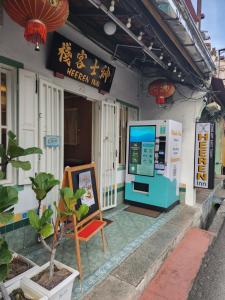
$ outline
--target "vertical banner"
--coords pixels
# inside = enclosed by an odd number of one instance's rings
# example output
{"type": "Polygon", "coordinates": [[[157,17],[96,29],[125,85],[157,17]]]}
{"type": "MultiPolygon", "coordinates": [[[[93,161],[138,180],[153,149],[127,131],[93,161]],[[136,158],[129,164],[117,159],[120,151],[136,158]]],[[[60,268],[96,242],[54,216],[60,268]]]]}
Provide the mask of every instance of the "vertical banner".
{"type": "Polygon", "coordinates": [[[207,189],[214,189],[214,175],[215,153],[215,123],[204,123],[198,122],[196,123],[195,140],[195,163],[194,186],[207,189]]]}

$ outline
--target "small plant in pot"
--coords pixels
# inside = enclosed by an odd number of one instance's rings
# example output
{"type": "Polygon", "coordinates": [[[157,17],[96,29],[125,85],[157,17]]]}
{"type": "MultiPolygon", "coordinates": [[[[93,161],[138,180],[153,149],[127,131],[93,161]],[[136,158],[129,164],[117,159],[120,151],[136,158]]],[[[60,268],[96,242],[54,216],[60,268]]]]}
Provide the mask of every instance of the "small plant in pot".
{"type": "MultiPolygon", "coordinates": [[[[54,223],[53,218],[53,211],[51,208],[47,208],[41,216],[34,210],[29,212],[28,216],[32,227],[37,231],[39,239],[50,255],[50,262],[41,267],[40,272],[29,281],[34,288],[39,288],[44,294],[48,296],[48,299],[58,299],[56,294],[60,293],[64,296],[61,299],[69,300],[71,297],[73,282],[75,278],[80,274],[77,271],[55,260],[56,250],[59,245],[63,241],[66,234],[66,228],[62,222],[59,234],[58,229],[54,223]],[[49,244],[45,239],[54,233],[54,238],[49,244]]],[[[86,192],[84,189],[78,189],[75,193],[69,188],[67,187],[60,190],[61,196],[64,202],[64,209],[62,212],[55,202],[54,204],[56,211],[57,217],[69,217],[75,214],[78,220],[79,220],[87,214],[89,209],[87,205],[80,205],[78,209],[75,209],[77,202],[86,192]]],[[[31,178],[33,190],[36,194],[37,199],[39,203],[38,207],[40,208],[40,202],[45,198],[50,190],[48,189],[53,183],[58,184],[58,181],[54,179],[53,175],[44,173],[40,173],[35,178],[31,178]],[[38,195],[46,195],[43,199],[41,196],[42,200],[38,200],[38,195]]]]}
{"type": "MultiPolygon", "coordinates": [[[[34,147],[29,148],[25,149],[19,146],[17,141],[16,136],[12,131],[8,131],[8,143],[6,148],[3,144],[0,144],[0,180],[4,180],[6,177],[7,167],[10,165],[17,169],[21,169],[25,171],[31,169],[31,165],[29,161],[21,161],[20,158],[28,155],[35,154],[42,154],[41,149],[34,147]]],[[[5,300],[10,299],[5,288],[4,281],[16,274],[14,271],[15,269],[13,265],[18,264],[18,258],[16,258],[9,249],[7,243],[4,238],[0,235],[0,287],[2,296],[5,300]]],[[[18,201],[18,191],[16,187],[11,186],[7,186],[0,184],[0,224],[6,224],[13,220],[14,212],[14,206],[18,201]]],[[[28,268],[33,267],[33,265],[30,265],[25,262],[28,268]]]]}

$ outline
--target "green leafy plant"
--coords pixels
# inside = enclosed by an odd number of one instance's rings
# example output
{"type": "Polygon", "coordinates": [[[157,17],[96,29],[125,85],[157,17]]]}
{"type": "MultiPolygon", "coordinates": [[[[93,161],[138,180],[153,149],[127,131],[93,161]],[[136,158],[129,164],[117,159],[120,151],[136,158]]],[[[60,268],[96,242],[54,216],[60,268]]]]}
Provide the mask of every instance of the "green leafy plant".
{"type": "MultiPolygon", "coordinates": [[[[61,242],[65,236],[66,232],[65,230],[64,223],[61,224],[60,234],[58,236],[57,233],[58,229],[54,223],[52,219],[53,213],[53,209],[49,208],[44,211],[41,217],[35,210],[29,212],[28,215],[30,222],[31,226],[35,229],[43,245],[47,250],[50,254],[49,279],[52,279],[54,272],[54,261],[56,253],[56,249],[61,242]],[[53,233],[56,238],[53,241],[50,247],[44,239],[48,237],[53,233]]],[[[78,220],[85,216],[88,212],[89,208],[87,205],[80,205],[78,209],[75,209],[77,202],[86,192],[84,189],[79,189],[74,193],[70,188],[66,187],[59,191],[64,202],[64,208],[62,211],[57,205],[55,201],[54,203],[57,213],[57,217],[66,217],[71,216],[75,214],[78,220]]],[[[51,181],[55,180],[53,176],[51,181]]]]}
{"type": "Polygon", "coordinates": [[[32,184],[32,188],[36,195],[36,198],[38,202],[38,216],[40,212],[41,202],[41,201],[45,199],[48,193],[57,185],[61,182],[53,177],[55,176],[49,173],[39,172],[41,173],[36,174],[35,177],[30,177],[31,182],[32,184]]]}
{"type": "MultiPolygon", "coordinates": [[[[26,156],[33,154],[42,154],[42,150],[39,148],[35,147],[27,148],[23,148],[18,145],[18,142],[16,136],[12,131],[8,131],[8,144],[6,149],[3,144],[0,144],[0,160],[1,158],[0,166],[3,171],[7,168],[8,164],[10,164],[15,168],[19,169],[20,168],[25,171],[31,169],[31,165],[30,161],[21,161],[20,158],[26,156]]],[[[3,179],[5,175],[4,173],[5,172],[0,170],[0,179],[3,179]]]]}
{"type": "MultiPolygon", "coordinates": [[[[29,170],[31,169],[31,165],[29,161],[22,161],[18,159],[22,157],[33,154],[42,154],[41,149],[34,147],[25,149],[19,146],[17,141],[16,136],[12,131],[8,131],[8,143],[6,148],[3,144],[0,144],[0,180],[5,178],[5,171],[10,163],[15,169],[29,170]]],[[[14,206],[18,201],[18,191],[16,187],[0,185],[0,224],[6,224],[12,220],[14,215],[14,206]]],[[[3,282],[7,277],[10,264],[12,260],[12,252],[8,249],[8,245],[4,238],[0,236],[0,286],[4,299],[9,299],[4,286],[3,282]]]]}

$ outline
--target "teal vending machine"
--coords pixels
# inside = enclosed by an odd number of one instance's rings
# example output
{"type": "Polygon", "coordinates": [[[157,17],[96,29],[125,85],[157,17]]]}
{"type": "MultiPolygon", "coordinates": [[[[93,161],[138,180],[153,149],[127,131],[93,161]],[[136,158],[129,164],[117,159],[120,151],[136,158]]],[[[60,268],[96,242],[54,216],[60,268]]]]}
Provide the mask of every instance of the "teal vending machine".
{"type": "Polygon", "coordinates": [[[182,125],[178,122],[170,120],[154,120],[150,121],[137,121],[129,122],[128,126],[127,143],[126,175],[125,192],[125,202],[133,205],[145,207],[151,207],[160,210],[168,210],[170,209],[179,202],[179,185],[180,169],[181,153],[182,131],[182,125]]]}

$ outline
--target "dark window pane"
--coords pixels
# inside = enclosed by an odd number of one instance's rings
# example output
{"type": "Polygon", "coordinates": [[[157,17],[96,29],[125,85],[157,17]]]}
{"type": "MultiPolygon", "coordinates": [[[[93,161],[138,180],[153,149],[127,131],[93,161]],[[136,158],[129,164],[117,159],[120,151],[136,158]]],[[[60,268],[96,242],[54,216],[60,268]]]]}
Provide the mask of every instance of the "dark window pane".
{"type": "MultiPolygon", "coordinates": [[[[1,132],[1,144],[5,145],[3,146],[6,147],[7,139],[7,131],[6,129],[2,129],[1,132]]],[[[0,160],[2,161],[0,161],[2,165],[1,166],[0,168],[2,172],[3,171],[5,174],[5,178],[6,176],[6,166],[4,165],[4,161],[0,160]]]]}
{"type": "Polygon", "coordinates": [[[1,103],[0,102],[1,107],[0,112],[1,110],[1,125],[6,126],[7,124],[7,93],[6,78],[6,74],[2,73],[1,74],[1,81],[0,79],[1,84],[0,89],[1,95],[0,99],[1,103]]]}

